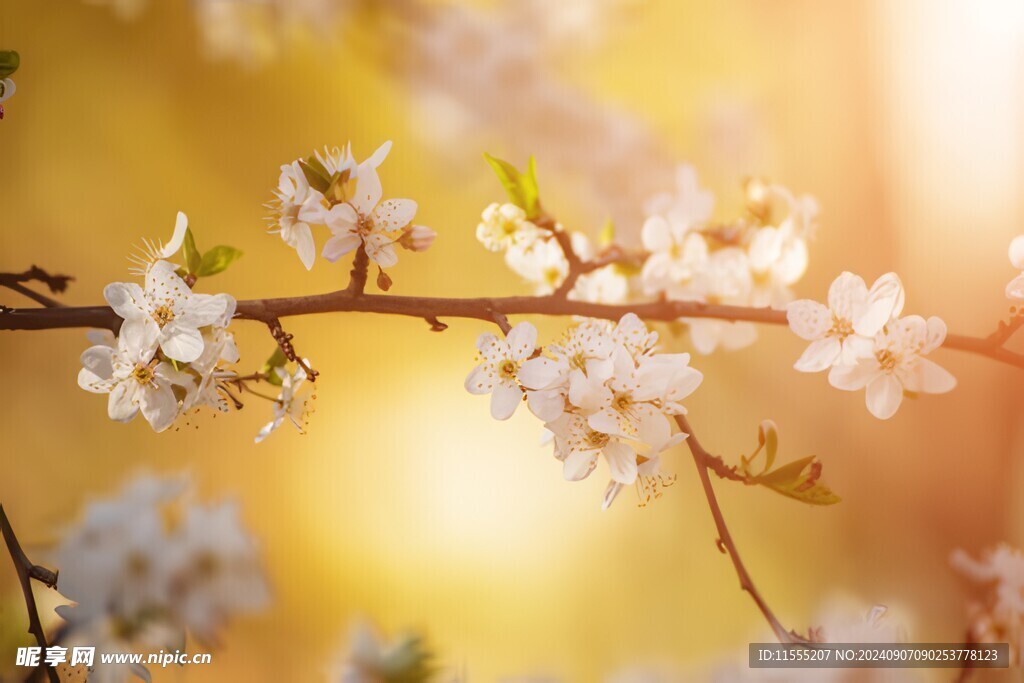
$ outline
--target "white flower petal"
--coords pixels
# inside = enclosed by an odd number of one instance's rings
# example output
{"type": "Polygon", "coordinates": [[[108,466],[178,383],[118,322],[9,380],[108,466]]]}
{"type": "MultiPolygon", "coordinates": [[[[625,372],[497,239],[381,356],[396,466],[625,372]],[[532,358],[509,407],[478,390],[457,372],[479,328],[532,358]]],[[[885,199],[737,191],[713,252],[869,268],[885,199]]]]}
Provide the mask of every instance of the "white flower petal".
{"type": "Polygon", "coordinates": [[[506,340],[513,358],[517,360],[522,360],[532,354],[536,347],[537,334],[537,330],[531,323],[523,321],[519,323],[512,328],[506,336],[506,340]]]}
{"type": "Polygon", "coordinates": [[[593,470],[595,466],[598,453],[596,450],[588,450],[584,451],[575,451],[568,454],[564,461],[563,468],[563,475],[566,480],[571,481],[578,481],[587,477],[593,470]]]}
{"type": "Polygon", "coordinates": [[[386,141],[367,159],[363,163],[375,169],[379,167],[384,162],[392,147],[392,141],[386,141]]]}
{"type": "Polygon", "coordinates": [[[129,320],[145,316],[146,312],[143,308],[145,297],[142,287],[135,283],[110,283],[104,289],[104,297],[114,312],[125,320],[129,320]]]}
{"type": "Polygon", "coordinates": [[[866,388],[865,400],[869,412],[876,417],[883,420],[891,418],[897,411],[903,399],[903,388],[900,382],[891,374],[883,373],[870,382],[866,388]]]}
{"type": "Polygon", "coordinates": [[[142,390],[139,403],[142,414],[156,432],[162,432],[172,425],[178,414],[178,403],[169,385],[161,385],[159,389],[142,390]]]}
{"type": "Polygon", "coordinates": [[[608,464],[611,476],[614,481],[624,484],[632,484],[637,478],[637,471],[636,454],[633,448],[620,442],[613,442],[604,447],[602,452],[608,464]]]}
{"type": "Polygon", "coordinates": [[[373,212],[375,226],[385,231],[392,232],[405,227],[411,223],[417,210],[417,203],[410,199],[392,199],[382,202],[373,212]]]}
{"type": "Polygon", "coordinates": [[[1024,235],[1021,235],[1014,238],[1011,242],[1009,248],[1009,258],[1012,265],[1018,269],[1024,270],[1024,235]]]}
{"type": "Polygon", "coordinates": [[[393,245],[393,240],[384,234],[375,232],[367,236],[364,242],[367,254],[370,259],[382,268],[388,268],[394,266],[399,261],[393,245]]]}
{"type": "Polygon", "coordinates": [[[792,302],[786,307],[788,321],[792,331],[805,340],[812,341],[819,339],[832,327],[831,311],[821,303],[807,299],[792,302]]]}
{"type": "Polygon", "coordinates": [[[956,378],[948,371],[927,358],[919,358],[915,369],[919,384],[917,390],[923,393],[937,394],[946,393],[954,389],[957,383],[956,378]]]}
{"type": "Polygon", "coordinates": [[[187,215],[180,211],[177,214],[175,228],[173,233],[171,239],[163,249],[158,252],[160,258],[165,259],[169,258],[175,254],[182,246],[188,226],[188,222],[187,215]]]}
{"type": "Polygon", "coordinates": [[[491,407],[491,413],[495,420],[507,420],[513,415],[516,409],[523,398],[523,391],[517,386],[510,383],[503,382],[495,385],[492,392],[491,407]]]}
{"type": "Polygon", "coordinates": [[[475,367],[468,375],[464,383],[465,388],[470,394],[481,395],[490,393],[494,387],[495,382],[493,371],[487,364],[482,364],[475,367]]]}
{"type": "Polygon", "coordinates": [[[869,383],[883,373],[874,361],[864,360],[853,366],[836,365],[830,370],[828,380],[831,385],[839,390],[854,391],[862,389],[869,383]]]}
{"type": "Polygon", "coordinates": [[[547,389],[562,382],[564,373],[567,369],[567,365],[546,357],[540,356],[524,361],[520,368],[517,376],[525,388],[536,390],[547,389]]]}
{"type": "Polygon", "coordinates": [[[810,373],[823,371],[833,366],[840,358],[842,346],[838,339],[834,337],[827,337],[812,342],[793,366],[797,371],[810,373]]]}
{"type": "Polygon", "coordinates": [[[564,394],[557,390],[548,389],[539,391],[526,391],[529,408],[533,414],[543,421],[548,422],[555,420],[565,411],[565,398],[564,394]]]}
{"type": "Polygon", "coordinates": [[[852,273],[843,271],[831,284],[828,294],[828,306],[832,313],[843,319],[852,320],[855,314],[867,299],[868,291],[863,279],[852,273]]]}
{"type": "Polygon", "coordinates": [[[310,227],[305,223],[300,223],[293,227],[291,245],[295,248],[300,260],[307,270],[311,270],[314,264],[316,255],[315,244],[310,227]]]}
{"type": "Polygon", "coordinates": [[[353,232],[339,233],[327,240],[323,248],[321,255],[330,262],[334,262],[354,250],[360,245],[362,241],[359,235],[353,232]]]}
{"type": "Polygon", "coordinates": [[[1024,300],[1024,274],[1023,272],[1006,285],[1005,294],[1007,298],[1018,300],[1024,300]]]}
{"type": "Polygon", "coordinates": [[[902,284],[898,276],[894,273],[887,273],[876,280],[868,294],[865,307],[853,321],[853,328],[856,333],[866,337],[873,337],[892,319],[899,316],[904,304],[904,292],[902,284]]]}
{"type": "Polygon", "coordinates": [[[643,246],[649,252],[668,252],[672,247],[674,242],[668,221],[663,217],[659,215],[655,215],[646,219],[642,227],[641,236],[643,246]]]}
{"type": "Polygon", "coordinates": [[[357,211],[365,216],[369,216],[380,201],[382,194],[381,183],[375,167],[367,162],[363,162],[358,168],[356,184],[351,203],[357,211]]]}
{"type": "Polygon", "coordinates": [[[160,337],[160,349],[170,358],[182,362],[191,362],[199,358],[204,348],[204,341],[200,332],[194,327],[190,327],[173,321],[165,326],[160,337]]]}
{"type": "Polygon", "coordinates": [[[121,422],[129,422],[134,418],[138,411],[138,406],[135,402],[135,395],[134,388],[135,380],[130,379],[117,383],[110,393],[108,401],[108,416],[113,420],[121,422]]]}

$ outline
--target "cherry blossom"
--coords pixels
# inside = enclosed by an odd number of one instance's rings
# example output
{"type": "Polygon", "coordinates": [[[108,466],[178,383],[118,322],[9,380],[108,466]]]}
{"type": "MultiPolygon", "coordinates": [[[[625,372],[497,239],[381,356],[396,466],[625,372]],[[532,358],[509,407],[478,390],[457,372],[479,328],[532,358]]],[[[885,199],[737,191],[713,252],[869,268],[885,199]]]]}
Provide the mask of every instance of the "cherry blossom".
{"type": "Polygon", "coordinates": [[[875,338],[871,357],[857,359],[856,365],[835,365],[829,373],[829,382],[838,389],[853,391],[866,389],[866,404],[871,414],[880,419],[887,419],[893,416],[900,406],[906,392],[937,394],[949,392],[956,386],[956,379],[947,371],[924,356],[940,346],[946,338],[946,324],[935,316],[926,320],[920,316],[911,315],[889,323],[875,338]]]}
{"type": "Polygon", "coordinates": [[[561,246],[554,238],[536,240],[525,246],[514,244],[507,249],[505,256],[507,265],[527,282],[533,285],[535,294],[540,295],[552,294],[562,283],[568,274],[569,265],[561,246]]]}
{"type": "Polygon", "coordinates": [[[210,295],[193,293],[189,287],[175,272],[175,266],[168,261],[159,261],[146,273],[145,289],[134,283],[112,283],[105,288],[104,295],[113,310],[124,319],[120,334],[142,349],[158,346],[169,359],[190,363],[201,355],[204,342],[199,328],[215,324],[225,325],[234,313],[235,300],[227,294],[210,295]]]}
{"type": "Polygon", "coordinates": [[[1024,553],[1006,544],[1000,544],[976,560],[962,550],[956,550],[951,557],[952,565],[970,579],[987,587],[987,592],[982,598],[969,604],[969,612],[971,619],[971,633],[977,643],[1010,642],[1011,665],[1018,666],[1024,659],[1024,553]]]}
{"type": "Polygon", "coordinates": [[[298,161],[281,166],[278,187],[274,192],[275,200],[267,206],[275,211],[275,216],[271,219],[273,227],[268,232],[272,234],[279,234],[285,243],[296,250],[301,261],[307,270],[311,270],[316,259],[315,245],[310,224],[319,222],[322,214],[324,197],[319,191],[311,188],[298,161]]]}
{"type": "MultiPolygon", "coordinates": [[[[281,426],[287,418],[301,433],[305,432],[303,420],[306,412],[306,400],[299,392],[307,378],[307,374],[302,364],[297,364],[294,374],[289,374],[284,368],[276,367],[274,371],[281,381],[281,390],[273,406],[274,412],[274,418],[261,428],[255,439],[255,443],[260,443],[281,426]]],[[[309,360],[303,360],[307,365],[309,360]]]]}
{"type": "Polygon", "coordinates": [[[483,212],[481,220],[477,227],[476,234],[478,240],[490,251],[501,251],[512,246],[527,247],[535,241],[540,233],[540,229],[527,219],[526,213],[522,208],[510,203],[501,204],[492,203],[483,212]]]}
{"type": "Polygon", "coordinates": [[[793,367],[802,372],[818,372],[839,365],[851,366],[863,358],[869,358],[874,351],[874,338],[890,320],[899,316],[904,306],[904,292],[899,277],[894,273],[888,273],[878,278],[869,290],[860,276],[844,271],[831,285],[828,295],[828,306],[808,299],[793,302],[787,306],[787,317],[791,328],[799,337],[812,342],[793,367]]]}
{"type": "Polygon", "coordinates": [[[491,412],[494,419],[505,420],[511,417],[522,400],[523,392],[517,380],[519,370],[523,362],[534,352],[537,338],[537,330],[531,323],[521,322],[510,330],[504,340],[491,333],[480,334],[477,344],[481,362],[465,379],[465,388],[472,394],[491,394],[491,412]]]}

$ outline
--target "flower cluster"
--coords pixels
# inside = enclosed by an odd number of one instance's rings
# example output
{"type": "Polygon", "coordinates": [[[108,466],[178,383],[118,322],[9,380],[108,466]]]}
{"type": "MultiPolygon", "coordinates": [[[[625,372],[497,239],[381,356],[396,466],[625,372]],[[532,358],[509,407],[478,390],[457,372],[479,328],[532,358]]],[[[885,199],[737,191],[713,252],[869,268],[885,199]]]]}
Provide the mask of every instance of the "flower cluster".
{"type": "Polygon", "coordinates": [[[128,483],[118,497],[89,504],[80,523],[69,530],[54,551],[53,560],[60,568],[57,589],[76,604],[57,607],[58,614],[67,621],[67,640],[93,645],[106,652],[183,647],[186,632],[207,644],[214,643],[227,620],[237,614],[251,612],[267,604],[269,593],[255,542],[241,525],[235,504],[202,505],[183,499],[187,482],[180,478],[157,478],[145,476],[128,483]]]}
{"type": "MultiPolygon", "coordinates": [[[[809,196],[796,197],[784,187],[753,180],[746,183],[747,216],[727,224],[710,223],[715,198],[699,186],[696,173],[692,167],[684,166],[677,170],[677,187],[674,194],[664,193],[651,199],[646,208],[648,216],[642,228],[642,242],[647,254],[641,275],[643,294],[671,299],[728,305],[781,307],[794,298],[790,289],[803,275],[808,265],[807,241],[813,234],[817,213],[817,202],[809,196]]],[[[688,319],[692,344],[699,353],[708,354],[720,347],[733,351],[756,341],[757,331],[751,323],[704,319],[688,319]]]]}
{"type": "Polygon", "coordinates": [[[524,397],[532,413],[544,422],[554,444],[555,457],[563,463],[564,478],[575,481],[588,477],[601,458],[607,463],[611,476],[603,507],[607,508],[624,485],[639,483],[643,488],[656,487],[660,473],[660,453],[686,439],[686,433],[673,433],[671,416],[686,413],[680,402],[698,387],[704,376],[689,365],[689,354],[656,354],[657,337],[635,314],[627,314],[616,324],[588,319],[568,329],[562,339],[541,349],[536,348],[537,330],[528,322],[518,323],[503,339],[491,333],[482,334],[477,343],[481,362],[466,378],[465,387],[472,394],[491,394],[491,413],[498,420],[510,418],[524,397]]]}
{"type": "Polygon", "coordinates": [[[407,683],[425,683],[430,680],[437,680],[437,668],[433,662],[434,655],[426,646],[423,638],[413,633],[404,634],[392,640],[386,640],[372,624],[360,620],[353,625],[348,651],[345,655],[336,679],[343,683],[378,683],[388,681],[407,683]]]}
{"type": "Polygon", "coordinates": [[[282,388],[273,403],[273,419],[262,427],[255,438],[255,443],[260,443],[281,426],[287,418],[301,433],[305,433],[305,418],[311,412],[306,394],[302,390],[307,378],[307,374],[304,365],[308,366],[308,360],[303,358],[303,364],[297,364],[294,373],[290,373],[284,368],[279,366],[272,369],[282,388]]]}
{"type": "Polygon", "coordinates": [[[237,362],[238,354],[232,334],[226,330],[235,312],[236,302],[229,294],[196,294],[183,278],[179,267],[169,261],[185,240],[188,219],[179,212],[173,239],[167,246],[148,244],[145,253],[137,260],[144,283],[112,283],[105,288],[104,296],[115,313],[123,319],[118,336],[100,333],[89,336],[95,344],[82,354],[78,383],[84,390],[108,395],[108,414],[112,420],[129,422],[140,412],[156,432],[167,430],[184,411],[203,405],[226,411],[227,405],[218,388],[218,379],[230,372],[223,369],[223,364],[237,362]]]}
{"type": "Polygon", "coordinates": [[[1024,553],[1003,543],[990,551],[981,560],[975,560],[962,550],[955,551],[951,558],[952,565],[966,576],[988,587],[988,593],[981,599],[969,605],[971,635],[975,642],[983,643],[1006,642],[1010,644],[1012,666],[1020,666],[1024,661],[1024,553]]]}
{"type": "Polygon", "coordinates": [[[871,414],[880,419],[888,419],[896,413],[905,395],[921,393],[937,394],[952,391],[957,380],[947,371],[923,356],[941,346],[946,336],[946,325],[939,317],[925,319],[916,315],[900,317],[905,302],[902,284],[895,272],[882,275],[869,289],[861,277],[845,271],[830,286],[827,305],[811,300],[797,300],[787,307],[787,316],[791,329],[799,336],[811,343],[794,366],[800,372],[829,371],[828,380],[833,387],[850,391],[866,389],[866,405],[871,414]]]}
{"type": "Polygon", "coordinates": [[[381,269],[397,264],[396,245],[412,251],[425,251],[437,235],[429,228],[411,223],[418,207],[412,199],[391,199],[382,201],[383,193],[377,170],[390,152],[390,141],[383,144],[372,156],[360,163],[356,163],[349,146],[324,150],[282,166],[274,201],[267,205],[272,211],[270,232],[280,235],[284,242],[295,249],[306,268],[312,269],[316,256],[316,246],[312,231],[312,226],[325,226],[332,235],[323,246],[321,256],[332,262],[359,248],[381,269]]]}

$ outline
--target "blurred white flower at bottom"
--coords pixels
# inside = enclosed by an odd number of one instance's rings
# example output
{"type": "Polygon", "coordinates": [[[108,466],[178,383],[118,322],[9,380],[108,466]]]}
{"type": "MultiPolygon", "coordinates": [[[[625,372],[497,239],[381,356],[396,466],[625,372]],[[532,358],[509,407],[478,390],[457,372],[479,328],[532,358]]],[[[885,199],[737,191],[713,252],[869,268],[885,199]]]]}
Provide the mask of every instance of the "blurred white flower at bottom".
{"type": "Polygon", "coordinates": [[[341,683],[420,683],[431,680],[436,670],[432,663],[433,655],[426,647],[422,638],[414,634],[407,634],[386,642],[376,628],[365,620],[353,624],[346,655],[340,667],[340,677],[332,676],[332,680],[337,680],[341,683]]]}

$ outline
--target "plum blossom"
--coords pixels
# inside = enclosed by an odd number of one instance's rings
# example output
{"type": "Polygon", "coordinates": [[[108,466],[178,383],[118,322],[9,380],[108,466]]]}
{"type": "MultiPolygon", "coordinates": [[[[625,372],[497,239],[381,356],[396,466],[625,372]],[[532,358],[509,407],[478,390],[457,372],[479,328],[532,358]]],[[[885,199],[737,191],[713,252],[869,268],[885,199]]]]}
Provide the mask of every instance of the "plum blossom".
{"type": "Polygon", "coordinates": [[[553,238],[535,240],[527,246],[511,245],[506,252],[505,257],[507,265],[527,282],[533,285],[535,294],[540,295],[551,294],[562,284],[569,272],[569,264],[559,243],[553,238]]]}
{"type": "Polygon", "coordinates": [[[836,388],[851,391],[866,389],[866,405],[871,414],[880,419],[887,419],[893,416],[901,404],[905,393],[922,393],[937,394],[949,392],[956,386],[956,379],[947,371],[923,356],[941,346],[946,336],[946,324],[934,315],[926,320],[920,316],[911,315],[889,323],[875,338],[871,357],[857,359],[856,365],[835,365],[829,373],[829,382],[836,388]]]}
{"type": "Polygon", "coordinates": [[[812,342],[793,367],[802,372],[818,372],[838,365],[851,366],[863,358],[870,358],[874,351],[874,339],[890,321],[901,314],[904,303],[904,294],[901,281],[895,273],[888,273],[878,278],[869,290],[861,277],[844,271],[830,286],[827,306],[815,301],[806,299],[792,302],[787,308],[787,317],[791,328],[799,337],[812,342]]]}
{"type": "Polygon", "coordinates": [[[1024,660],[1024,553],[1006,544],[1000,544],[976,560],[960,549],[953,552],[950,563],[965,576],[986,587],[986,592],[980,599],[971,602],[968,607],[971,620],[971,633],[976,642],[986,643],[999,642],[1010,642],[1011,666],[1019,666],[1024,660]]]}
{"type": "Polygon", "coordinates": [[[128,258],[135,266],[129,269],[134,275],[145,276],[152,267],[160,261],[169,259],[177,253],[183,244],[188,227],[188,220],[186,215],[179,211],[176,217],[175,227],[170,240],[166,245],[159,241],[143,240],[143,244],[138,253],[128,258]]]}
{"type": "MultiPolygon", "coordinates": [[[[260,443],[281,426],[286,418],[298,429],[300,433],[304,433],[304,418],[307,411],[306,400],[299,392],[307,378],[307,374],[302,364],[297,364],[294,374],[289,374],[283,367],[275,367],[274,371],[281,381],[281,390],[274,403],[274,418],[262,427],[255,438],[255,443],[260,443]]],[[[308,366],[308,360],[304,359],[304,363],[308,366]]]]}
{"type": "Polygon", "coordinates": [[[526,212],[520,207],[510,203],[501,204],[492,203],[484,210],[476,231],[477,239],[490,251],[501,251],[513,246],[527,247],[535,241],[541,232],[539,228],[527,219],[526,212]]]}
{"type": "Polygon", "coordinates": [[[348,651],[340,668],[339,683],[380,683],[386,681],[407,681],[411,683],[429,680],[434,669],[431,662],[432,654],[425,647],[422,637],[410,633],[389,641],[385,640],[372,624],[360,620],[353,625],[348,651]]]}
{"type": "MultiPolygon", "coordinates": [[[[189,485],[184,477],[158,478],[144,475],[128,483],[117,497],[88,504],[80,522],[66,531],[50,558],[61,568],[56,589],[75,604],[57,607],[58,614],[66,620],[66,642],[93,645],[102,652],[115,652],[182,648],[187,631],[209,643],[216,642],[228,618],[258,609],[267,602],[268,591],[258,551],[251,536],[241,527],[233,504],[221,504],[208,507],[190,502],[185,495],[189,485]]],[[[97,656],[96,680],[127,680],[126,671],[101,664],[97,656]]]]}
{"type": "Polygon", "coordinates": [[[319,222],[322,214],[324,197],[319,191],[311,188],[299,162],[295,161],[288,164],[282,165],[277,188],[274,192],[275,200],[266,206],[276,212],[271,219],[273,227],[267,232],[271,234],[279,234],[286,244],[295,249],[301,261],[307,270],[311,270],[316,259],[315,244],[310,225],[319,222]]]}
{"type": "Polygon", "coordinates": [[[140,411],[155,431],[160,432],[169,428],[179,414],[180,402],[174,391],[175,386],[181,387],[187,392],[195,389],[195,379],[189,374],[175,369],[171,363],[152,358],[148,350],[133,344],[133,338],[122,334],[116,347],[103,344],[90,347],[80,356],[83,367],[79,373],[78,382],[80,387],[92,393],[108,394],[108,415],[113,421],[130,422],[140,411]]]}
{"type": "Polygon", "coordinates": [[[690,284],[698,269],[708,258],[709,248],[703,235],[690,229],[687,224],[671,223],[659,214],[648,218],[643,226],[641,234],[643,246],[650,254],[644,263],[641,275],[644,292],[649,295],[663,292],[674,298],[683,298],[686,293],[686,286],[690,284]]]}
{"type": "Polygon", "coordinates": [[[586,318],[568,330],[562,339],[534,353],[537,331],[530,326],[531,338],[518,354],[496,345],[500,342],[492,335],[482,335],[480,347],[488,360],[472,372],[465,386],[473,393],[482,394],[496,386],[496,364],[504,364],[503,391],[508,398],[492,397],[492,413],[499,419],[511,414],[525,393],[530,410],[542,421],[554,445],[554,456],[563,463],[563,476],[574,482],[588,477],[602,460],[608,464],[611,479],[602,506],[607,508],[624,485],[636,484],[640,490],[652,491],[660,480],[660,453],[687,438],[682,432],[672,433],[672,416],[686,412],[681,402],[699,386],[703,375],[689,365],[689,354],[656,354],[657,337],[635,314],[627,314],[616,324],[586,318]],[[494,411],[496,401],[507,409],[494,411]]]}
{"type": "Polygon", "coordinates": [[[145,275],[145,289],[134,283],[112,283],[105,288],[104,295],[109,305],[124,321],[120,335],[129,339],[131,344],[142,351],[157,346],[168,358],[186,363],[196,360],[202,353],[204,344],[200,328],[215,324],[225,325],[234,314],[235,300],[227,294],[210,295],[193,293],[187,284],[175,272],[175,266],[168,261],[157,261],[145,275]]]}
{"type": "Polygon", "coordinates": [[[332,237],[325,243],[322,254],[328,261],[333,261],[363,245],[369,258],[382,268],[393,266],[398,260],[394,250],[395,239],[389,234],[410,226],[417,209],[417,203],[410,199],[390,199],[382,202],[383,191],[375,165],[382,161],[387,152],[379,153],[359,165],[356,171],[354,188],[348,201],[336,204],[323,212],[322,221],[332,233],[332,237]]]}
{"type": "Polygon", "coordinates": [[[472,394],[491,394],[491,412],[494,419],[505,420],[511,417],[523,398],[523,392],[517,380],[518,373],[522,364],[535,350],[537,330],[530,322],[521,322],[510,330],[504,340],[491,333],[481,334],[477,342],[481,362],[465,379],[465,388],[472,394]]]}
{"type": "MultiPolygon", "coordinates": [[[[1024,236],[1022,235],[1014,238],[1011,242],[1009,249],[1009,259],[1014,268],[1024,271],[1024,236]]],[[[1023,272],[1006,285],[1006,294],[1007,298],[1018,300],[1024,300],[1024,272],[1023,272]]]]}

